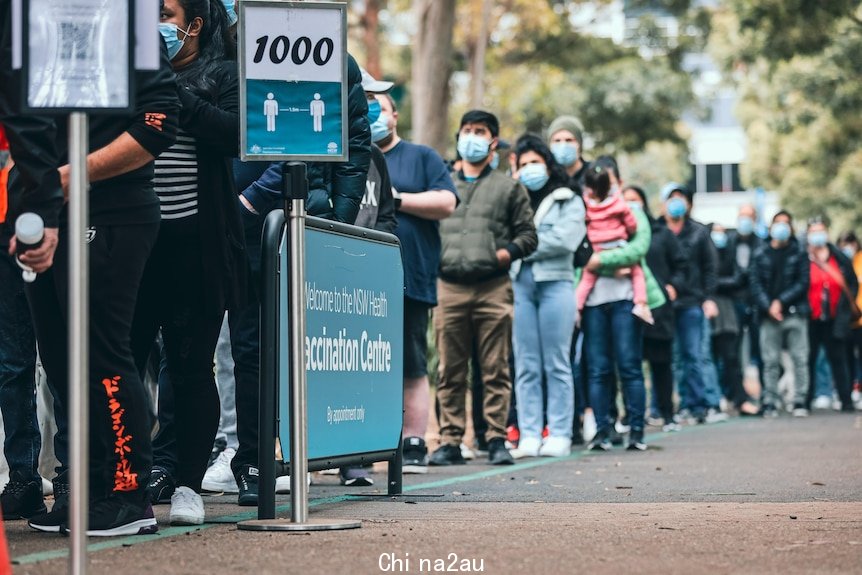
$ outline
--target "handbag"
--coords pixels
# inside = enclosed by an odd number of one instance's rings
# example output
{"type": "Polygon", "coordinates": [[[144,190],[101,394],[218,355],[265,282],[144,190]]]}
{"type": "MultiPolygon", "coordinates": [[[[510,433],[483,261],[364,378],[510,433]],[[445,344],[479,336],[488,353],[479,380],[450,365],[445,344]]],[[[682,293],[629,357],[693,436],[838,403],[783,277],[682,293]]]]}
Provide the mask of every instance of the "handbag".
{"type": "Polygon", "coordinates": [[[862,312],[856,302],[856,295],[851,293],[849,288],[842,274],[830,266],[813,257],[808,258],[816,264],[819,268],[827,273],[838,285],[849,302],[852,323],[862,319],[862,312]]]}

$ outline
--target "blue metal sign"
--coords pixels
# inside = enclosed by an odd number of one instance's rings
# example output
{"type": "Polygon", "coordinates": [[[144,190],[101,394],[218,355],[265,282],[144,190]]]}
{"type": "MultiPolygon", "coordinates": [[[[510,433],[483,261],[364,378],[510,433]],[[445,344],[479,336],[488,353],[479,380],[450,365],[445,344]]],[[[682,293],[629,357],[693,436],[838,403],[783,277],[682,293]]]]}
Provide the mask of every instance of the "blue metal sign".
{"type": "MultiPolygon", "coordinates": [[[[308,387],[308,456],[309,460],[397,449],[402,427],[403,383],[403,271],[400,246],[307,227],[306,236],[307,263],[306,294],[307,324],[305,352],[308,387]]],[[[289,440],[289,330],[287,313],[281,313],[279,320],[279,415],[279,436],[287,460],[289,440]]],[[[286,301],[287,281],[282,273],[280,301],[286,301]]],[[[287,250],[282,249],[281,268],[287,270],[287,250]]]]}

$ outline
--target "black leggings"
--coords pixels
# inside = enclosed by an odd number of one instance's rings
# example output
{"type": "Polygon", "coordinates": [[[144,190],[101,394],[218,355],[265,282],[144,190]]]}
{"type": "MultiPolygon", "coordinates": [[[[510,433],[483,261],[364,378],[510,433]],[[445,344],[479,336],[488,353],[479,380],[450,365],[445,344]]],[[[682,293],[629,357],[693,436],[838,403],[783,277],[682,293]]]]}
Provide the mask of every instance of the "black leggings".
{"type": "Polygon", "coordinates": [[[719,370],[721,387],[724,396],[738,408],[749,399],[743,385],[743,377],[741,365],[739,335],[735,333],[721,333],[712,336],[712,347],[714,359],[719,370]]]}
{"type": "Polygon", "coordinates": [[[673,378],[671,349],[673,344],[672,340],[663,340],[644,338],[644,357],[649,361],[652,387],[652,392],[656,398],[656,403],[660,414],[666,424],[672,423],[674,414],[673,395],[673,378]]]}
{"type": "MultiPolygon", "coordinates": [[[[157,332],[161,329],[169,379],[173,393],[173,431],[175,435],[177,468],[173,471],[177,484],[198,491],[206,469],[219,421],[219,399],[214,377],[213,359],[224,312],[208,305],[202,260],[203,253],[196,219],[164,225],[144,273],[132,330],[132,348],[139,373],[144,374],[157,332]]],[[[165,438],[157,438],[155,445],[162,444],[165,438]]],[[[165,399],[160,393],[160,410],[165,399]]]]}
{"type": "Polygon", "coordinates": [[[847,347],[845,339],[838,339],[833,337],[834,325],[834,320],[827,321],[810,321],[808,330],[809,340],[809,360],[810,382],[807,398],[807,405],[810,409],[816,387],[815,381],[816,361],[822,345],[832,372],[833,382],[842,404],[842,408],[846,410],[852,410],[853,406],[851,397],[852,387],[847,359],[847,347]]]}
{"type": "MultiPolygon", "coordinates": [[[[89,390],[90,426],[89,457],[91,498],[100,498],[112,493],[140,500],[145,497],[152,464],[149,401],[138,371],[135,366],[130,345],[130,333],[141,276],[158,233],[159,223],[141,225],[92,226],[89,247],[89,285],[90,367],[89,390]]],[[[42,361],[57,408],[68,409],[68,366],[67,343],[68,291],[68,231],[62,227],[53,267],[28,286],[27,291],[42,361]]],[[[69,461],[61,461],[61,476],[68,467],[69,461]]]]}

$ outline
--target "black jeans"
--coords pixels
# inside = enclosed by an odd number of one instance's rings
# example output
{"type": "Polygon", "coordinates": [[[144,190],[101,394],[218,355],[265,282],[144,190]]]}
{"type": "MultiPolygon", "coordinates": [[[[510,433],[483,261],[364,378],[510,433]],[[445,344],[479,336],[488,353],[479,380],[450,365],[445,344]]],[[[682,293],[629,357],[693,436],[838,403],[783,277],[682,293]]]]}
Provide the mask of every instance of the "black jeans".
{"type": "MultiPolygon", "coordinates": [[[[177,465],[174,474],[177,484],[198,491],[206,469],[219,421],[219,399],[214,377],[213,357],[224,312],[207,305],[205,278],[203,271],[203,252],[196,220],[184,220],[163,225],[143,276],[133,323],[131,340],[136,366],[140,374],[144,373],[157,333],[161,329],[168,376],[173,394],[174,425],[177,465]]],[[[163,408],[162,403],[171,399],[160,393],[159,410],[163,408]]]]}
{"type": "Polygon", "coordinates": [[[807,407],[810,408],[816,386],[814,383],[815,379],[816,361],[821,347],[823,347],[832,372],[833,382],[842,404],[842,409],[852,409],[853,405],[851,397],[851,382],[848,368],[846,340],[833,337],[834,325],[834,320],[827,321],[810,321],[808,330],[809,342],[809,360],[810,382],[807,398],[807,407]]]}
{"type": "Polygon", "coordinates": [[[644,338],[644,358],[649,362],[653,395],[660,415],[664,420],[665,424],[671,423],[675,412],[673,402],[673,383],[672,355],[670,351],[673,345],[673,340],[664,340],[644,338]]]}
{"type": "Polygon", "coordinates": [[[749,399],[743,385],[743,377],[741,365],[739,337],[737,333],[721,333],[712,336],[712,351],[720,376],[720,383],[724,396],[738,408],[749,399]]]}
{"type": "MultiPolygon", "coordinates": [[[[145,497],[152,463],[150,434],[151,422],[148,397],[133,359],[130,343],[131,328],[141,277],[158,232],[159,223],[139,225],[98,225],[90,228],[89,257],[90,378],[88,383],[90,415],[89,467],[91,497],[100,498],[110,493],[127,495],[138,500],[145,497]]],[[[68,367],[67,344],[68,292],[68,230],[62,227],[53,267],[28,285],[27,292],[42,360],[55,401],[55,409],[68,409],[68,367]]],[[[61,468],[67,468],[70,461],[61,459],[61,468]]],[[[64,449],[57,452],[58,457],[67,459],[64,449]]]]}
{"type": "MultiPolygon", "coordinates": [[[[231,344],[235,366],[237,428],[238,448],[230,466],[236,474],[243,465],[251,465],[257,467],[259,463],[258,443],[260,354],[260,306],[259,299],[255,297],[255,290],[250,290],[247,307],[229,315],[231,344]]],[[[253,215],[241,204],[239,208],[243,221],[246,245],[253,285],[259,288],[261,275],[261,237],[265,216],[253,215]]]]}

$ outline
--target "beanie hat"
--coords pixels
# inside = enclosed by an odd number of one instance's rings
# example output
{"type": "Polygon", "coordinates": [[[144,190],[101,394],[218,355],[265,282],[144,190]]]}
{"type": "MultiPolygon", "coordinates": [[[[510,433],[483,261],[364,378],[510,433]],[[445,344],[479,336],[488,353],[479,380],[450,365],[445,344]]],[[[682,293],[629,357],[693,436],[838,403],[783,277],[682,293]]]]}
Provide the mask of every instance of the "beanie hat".
{"type": "Polygon", "coordinates": [[[575,137],[578,143],[579,152],[583,150],[583,126],[580,120],[573,116],[564,115],[558,117],[551,122],[548,132],[548,138],[552,137],[555,133],[564,130],[571,132],[575,137]]]}

